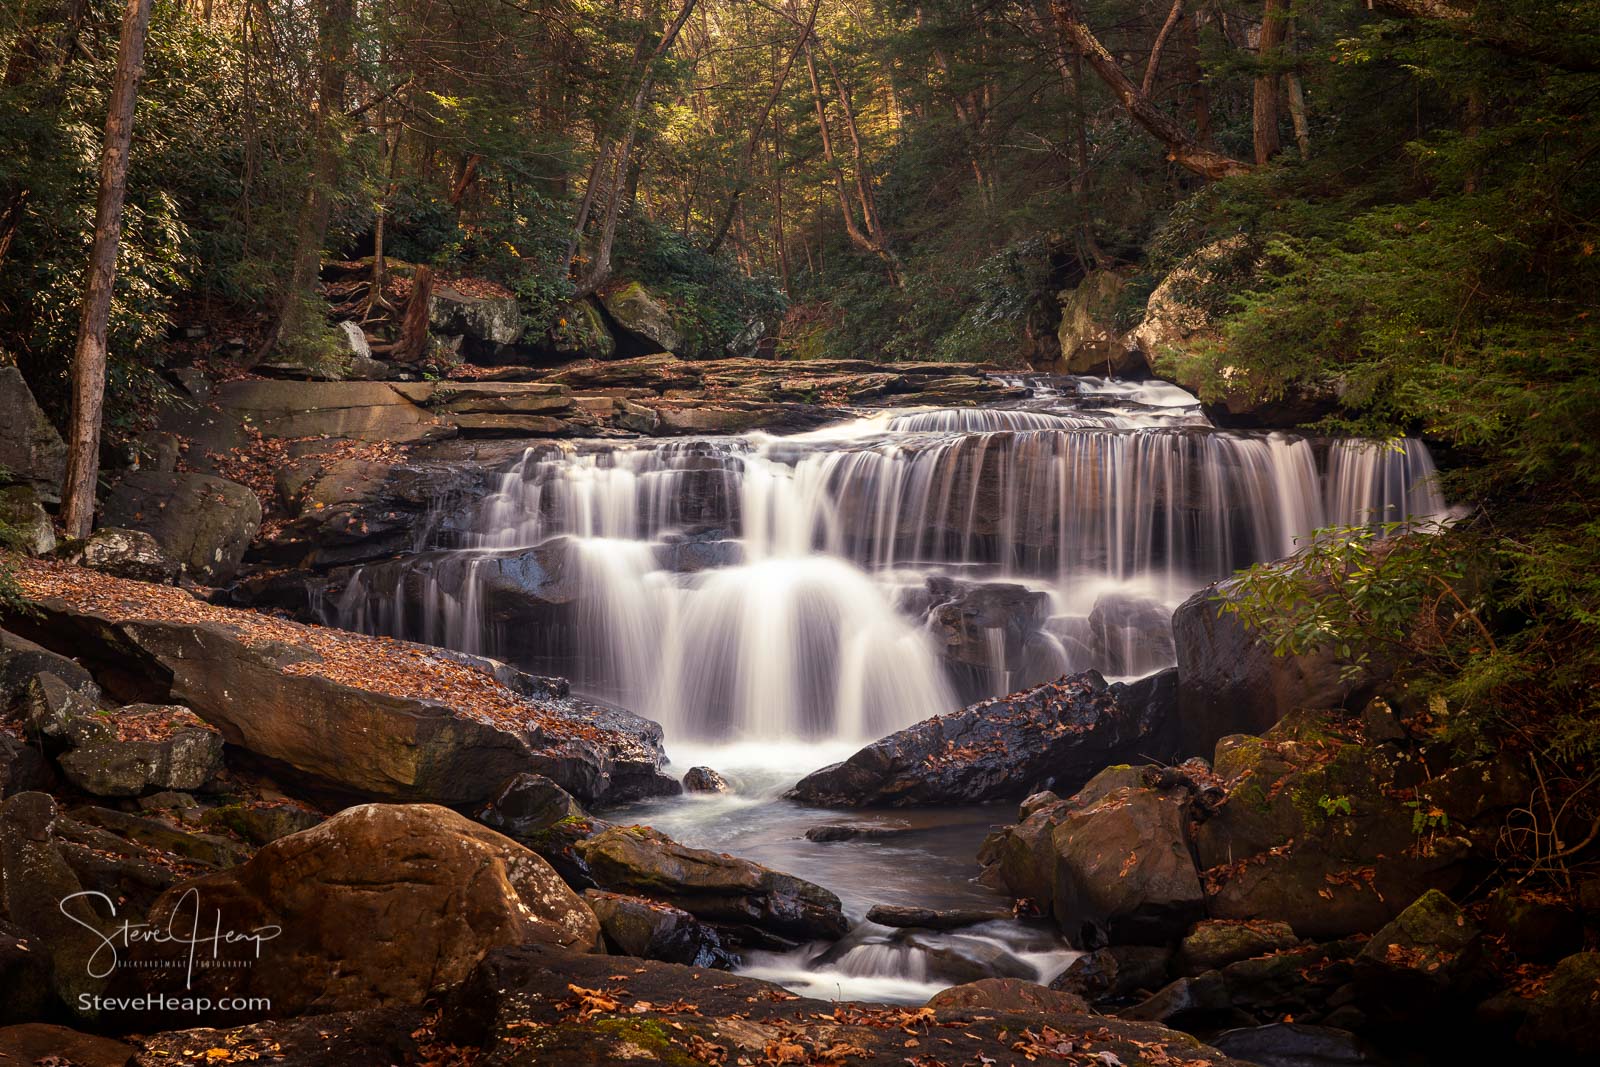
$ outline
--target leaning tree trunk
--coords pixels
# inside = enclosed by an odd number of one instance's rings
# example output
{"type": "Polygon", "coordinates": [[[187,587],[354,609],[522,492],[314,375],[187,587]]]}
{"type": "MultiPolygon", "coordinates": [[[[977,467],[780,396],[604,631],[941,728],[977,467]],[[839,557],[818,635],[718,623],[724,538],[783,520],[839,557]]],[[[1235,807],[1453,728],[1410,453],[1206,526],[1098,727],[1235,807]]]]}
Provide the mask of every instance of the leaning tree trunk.
{"type": "Polygon", "coordinates": [[[63,497],[63,521],[68,537],[86,537],[92,527],[107,363],[107,337],[119,246],[137,88],[143,69],[143,58],[152,0],[127,0],[106,124],[94,234],[72,367],[72,397],[69,453],[63,497]]]}

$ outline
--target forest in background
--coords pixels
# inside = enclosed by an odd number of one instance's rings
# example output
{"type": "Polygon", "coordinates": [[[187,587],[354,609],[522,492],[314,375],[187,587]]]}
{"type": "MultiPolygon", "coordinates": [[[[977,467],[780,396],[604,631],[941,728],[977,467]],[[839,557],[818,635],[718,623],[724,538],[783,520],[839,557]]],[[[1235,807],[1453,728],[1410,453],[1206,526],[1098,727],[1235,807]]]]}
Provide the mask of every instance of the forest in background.
{"type": "MultiPolygon", "coordinates": [[[[1118,328],[1136,325],[1156,284],[1187,263],[1189,299],[1219,324],[1201,343],[1157,354],[1157,370],[1201,392],[1319,390],[1337,397],[1322,430],[1427,437],[1448,459],[1451,494],[1470,514],[1439,547],[1312,560],[1326,575],[1360,574],[1354,595],[1330,598],[1257,577],[1281,646],[1385,640],[1468,738],[1497,745],[1509,734],[1550,755],[1579,795],[1593,785],[1595,683],[1600,676],[1600,367],[1599,294],[1600,6],[1589,0],[1402,0],[1290,2],[687,0],[676,2],[154,2],[109,323],[108,441],[128,443],[160,390],[172,325],[212,319],[245,336],[250,356],[319,351],[334,342],[319,279],[324,262],[366,260],[367,281],[340,296],[381,334],[402,325],[382,273],[423,267],[504,285],[553,344],[574,324],[574,301],[615,281],[641,280],[671,303],[692,357],[718,356],[756,323],[776,337],[776,358],[977,359],[1019,368],[1049,362],[1063,293],[1097,271],[1119,272],[1118,328]],[[1422,609],[1444,623],[1409,626],[1422,609]]],[[[103,0],[5,0],[0,48],[0,344],[62,426],[95,212],[101,144],[123,9],[103,0]]]]}

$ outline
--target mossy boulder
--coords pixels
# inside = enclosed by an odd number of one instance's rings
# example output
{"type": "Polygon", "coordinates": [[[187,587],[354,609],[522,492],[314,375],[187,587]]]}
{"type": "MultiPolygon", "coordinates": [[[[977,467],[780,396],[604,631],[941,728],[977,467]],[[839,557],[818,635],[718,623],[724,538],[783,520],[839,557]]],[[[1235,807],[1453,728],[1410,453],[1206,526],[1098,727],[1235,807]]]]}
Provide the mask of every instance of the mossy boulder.
{"type": "Polygon", "coordinates": [[[623,346],[625,354],[638,354],[642,352],[675,352],[683,349],[683,341],[670,307],[638,282],[628,282],[605,288],[597,295],[606,312],[622,332],[629,344],[623,346]]]}
{"type": "Polygon", "coordinates": [[[564,309],[549,331],[548,346],[556,353],[573,357],[606,360],[615,358],[618,351],[617,341],[606,324],[603,314],[593,298],[585,298],[564,309]]]}
{"type": "Polygon", "coordinates": [[[1180,964],[1185,973],[1193,975],[1243,960],[1272,953],[1295,945],[1299,940],[1289,924],[1262,920],[1249,921],[1208,920],[1197,924],[1184,938],[1179,948],[1180,964]]]}
{"type": "Polygon", "coordinates": [[[44,510],[38,491],[31,485],[0,486],[0,530],[9,544],[0,544],[0,547],[18,548],[32,555],[41,556],[51,552],[56,546],[55,532],[49,516],[44,510]]]}
{"type": "Polygon", "coordinates": [[[1561,960],[1542,994],[1535,1000],[1528,1021],[1518,1033],[1519,1040],[1539,1047],[1582,1056],[1600,1056],[1600,952],[1580,952],[1561,960]]]}
{"type": "Polygon", "coordinates": [[[1116,328],[1116,314],[1127,280],[1123,273],[1109,270],[1095,270],[1086,275],[1077,287],[1057,294],[1062,316],[1057,332],[1061,365],[1065,373],[1116,376],[1137,375],[1148,371],[1142,352],[1136,347],[1127,343],[1116,328]]]}
{"type": "Polygon", "coordinates": [[[237,571],[260,526],[263,511],[254,492],[238,483],[203,474],[149,471],[133,471],[123,476],[106,500],[101,516],[105,525],[144,531],[152,536],[167,554],[180,563],[185,574],[200,584],[217,585],[228,582],[237,571]]]}
{"type": "Polygon", "coordinates": [[[85,792],[100,797],[129,797],[160,790],[194,790],[208,783],[223,767],[223,742],[220,732],[183,706],[130,705],[111,712],[105,722],[107,729],[79,743],[57,760],[66,778],[85,792]]]}
{"type": "Polygon", "coordinates": [[[120,578],[164,584],[174,584],[181,571],[181,565],[164,550],[154,537],[145,531],[106,526],[94,531],[88,538],[71,540],[58,547],[54,556],[66,562],[120,578]]]}

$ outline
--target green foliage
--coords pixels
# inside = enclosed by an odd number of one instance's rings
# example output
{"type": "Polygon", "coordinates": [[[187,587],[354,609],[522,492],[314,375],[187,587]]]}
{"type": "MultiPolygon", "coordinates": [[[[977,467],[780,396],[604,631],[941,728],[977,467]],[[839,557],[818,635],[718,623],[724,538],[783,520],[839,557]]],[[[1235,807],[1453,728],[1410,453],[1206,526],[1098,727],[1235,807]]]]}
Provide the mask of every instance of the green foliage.
{"type": "Polygon", "coordinates": [[[1325,794],[1318,798],[1317,803],[1324,815],[1331,818],[1336,815],[1351,815],[1353,811],[1351,798],[1347,795],[1330,796],[1325,794]]]}

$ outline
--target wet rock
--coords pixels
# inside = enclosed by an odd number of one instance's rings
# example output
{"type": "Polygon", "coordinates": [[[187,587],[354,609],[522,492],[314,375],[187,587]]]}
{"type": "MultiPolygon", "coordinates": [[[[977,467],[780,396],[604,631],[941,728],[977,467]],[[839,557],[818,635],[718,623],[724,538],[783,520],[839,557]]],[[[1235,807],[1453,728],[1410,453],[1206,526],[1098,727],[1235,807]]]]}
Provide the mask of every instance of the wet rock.
{"type": "Polygon", "coordinates": [[[126,473],[107,497],[101,516],[106,525],[140,530],[150,534],[170,557],[178,561],[187,575],[201,584],[218,585],[227,582],[236,572],[261,523],[261,507],[254,493],[237,483],[203,474],[134,471],[126,473]]]}
{"type": "Polygon", "coordinates": [[[1043,1014],[1090,1014],[1091,1010],[1082,997],[1016,978],[987,978],[941,990],[925,1004],[937,1012],[952,1011],[998,1010],[1009,1012],[1037,1012],[1043,1014]]]}
{"type": "Polygon", "coordinates": [[[599,292],[598,297],[606,312],[615,323],[633,351],[671,352],[679,350],[683,344],[670,308],[655,297],[639,282],[631,282],[608,287],[599,292]]]}
{"type": "Polygon", "coordinates": [[[1198,923],[1184,938],[1179,949],[1181,965],[1187,975],[1196,975],[1242,960],[1264,955],[1296,945],[1299,941],[1290,925],[1281,922],[1210,920],[1198,923]]]}
{"type": "Polygon", "coordinates": [[[911,832],[910,824],[893,820],[892,822],[861,822],[823,825],[810,828],[805,832],[805,838],[813,842],[824,843],[865,839],[875,839],[897,836],[911,832]]]}
{"type": "Polygon", "coordinates": [[[716,969],[730,969],[739,962],[738,957],[725,949],[717,932],[682,909],[650,899],[590,889],[583,896],[597,917],[608,944],[617,954],[716,969]]]}
{"type": "Polygon", "coordinates": [[[516,840],[544,858],[571,886],[592,887],[595,881],[586,862],[574,848],[578,843],[610,827],[609,823],[589,815],[574,798],[553,781],[538,774],[519,774],[506,783],[492,801],[475,817],[481,822],[516,840]]]}
{"type": "Polygon", "coordinates": [[[936,642],[941,656],[956,668],[979,672],[978,692],[991,692],[990,675],[996,671],[1018,674],[1024,671],[1030,639],[1039,633],[1051,607],[1049,595],[1011,582],[970,582],[939,576],[927,578],[920,596],[908,599],[901,607],[920,617],[936,642]]]}
{"type": "Polygon", "coordinates": [[[151,790],[192,790],[205,785],[222,768],[223,742],[219,731],[182,706],[130,705],[113,712],[107,721],[109,733],[85,739],[57,759],[65,775],[75,786],[94,796],[136,796],[151,790]]]}
{"type": "Polygon", "coordinates": [[[134,1054],[134,1047],[116,1039],[76,1031],[63,1026],[37,1022],[29,1022],[0,1028],[0,1063],[22,1065],[49,1065],[53,1067],[125,1067],[134,1054]]]}
{"type": "Polygon", "coordinates": [[[1122,593],[1106,593],[1097,598],[1088,617],[1089,631],[1097,662],[1104,664],[1107,673],[1118,675],[1140,675],[1172,664],[1176,660],[1172,632],[1172,612],[1159,600],[1122,593]]]}
{"type": "Polygon", "coordinates": [[[1232,1029],[1210,1039],[1211,1045],[1230,1056],[1265,1067],[1341,1067],[1345,1065],[1379,1064],[1385,1062],[1365,1042],[1347,1030],[1289,1022],[1232,1029]]]}
{"type": "Polygon", "coordinates": [[[424,1014],[418,1009],[390,1008],[265,1021],[227,1029],[196,1028],[166,1032],[136,1039],[139,1050],[132,1067],[186,1067],[203,1059],[209,1049],[225,1049],[231,1053],[229,1061],[275,1062],[300,1067],[382,1067],[415,1062],[419,1056],[416,1035],[423,1034],[424,1014]]]}
{"type": "Polygon", "coordinates": [[[843,1056],[838,1050],[853,1046],[847,1061],[872,1067],[903,1067],[909,1052],[929,1052],[905,1041],[936,1042],[937,1058],[944,1063],[1018,1062],[1032,1043],[1040,1060],[1050,1055],[1043,1041],[1106,1054],[1125,1064],[1166,1059],[1197,1064],[1234,1064],[1192,1038],[1155,1025],[1056,1011],[1046,1020],[1056,1037],[1044,1036],[1038,1009],[944,1007],[933,1012],[935,1021],[960,1021],[965,1025],[926,1030],[907,1021],[914,1010],[878,1005],[837,1004],[797,997],[774,985],[742,976],[651,961],[637,961],[625,982],[612,981],[617,960],[607,957],[582,957],[536,945],[492,951],[467,983],[443,1005],[450,1040],[486,1047],[489,1063],[516,1054],[522,1062],[577,1067],[719,1061],[731,1064],[742,1057],[755,1063],[783,1056],[796,1063],[843,1056]],[[606,991],[617,1007],[590,1000],[591,1010],[579,1018],[583,1006],[570,987],[606,991]],[[530,1022],[540,1035],[537,1048],[529,1048],[530,1022]],[[901,1029],[912,1024],[915,1039],[901,1029]]]}
{"type": "Polygon", "coordinates": [[[1183,799],[1146,789],[1118,789],[1089,807],[1066,813],[1050,834],[1056,861],[1051,908],[1064,932],[1077,943],[1093,947],[1110,942],[1158,944],[1177,935],[1204,912],[1204,896],[1186,836],[1187,809],[1183,799]]]}
{"type": "Polygon", "coordinates": [[[1076,993],[1093,1001],[1122,1001],[1140,994],[1146,994],[1166,986],[1171,979],[1172,952],[1164,946],[1115,945],[1076,958],[1051,984],[1051,988],[1076,993]]]}
{"type": "Polygon", "coordinates": [[[1534,1000],[1527,1022],[1518,1033],[1518,1040],[1539,1048],[1582,1056],[1600,1055],[1600,961],[1600,952],[1579,952],[1560,961],[1544,991],[1534,1000]]]}
{"type": "Polygon", "coordinates": [[[64,543],[55,556],[65,562],[121,578],[161,584],[173,584],[180,574],[181,565],[166,552],[151,534],[145,531],[101,526],[86,539],[64,543]]]}
{"type": "Polygon", "coordinates": [[[684,773],[683,786],[686,792],[697,793],[726,793],[730,791],[729,784],[723,776],[709,767],[697,766],[684,773]]]}
{"type": "Polygon", "coordinates": [[[1011,919],[1013,914],[1008,910],[996,909],[937,909],[912,906],[874,905],[867,911],[867,921],[890,927],[938,930],[951,930],[987,922],[1011,919]]]}
{"type": "Polygon", "coordinates": [[[1278,657],[1234,615],[1222,610],[1217,598],[1232,595],[1228,583],[1215,583],[1200,590],[1183,603],[1171,617],[1180,682],[1178,697],[1185,753],[1206,754],[1227,734],[1264,733],[1290,712],[1302,708],[1336,708],[1361,697],[1362,681],[1344,678],[1343,669],[1332,651],[1278,657]]]}
{"type": "Polygon", "coordinates": [[[746,924],[781,936],[802,939],[838,938],[848,927],[837,896],[814,884],[729,855],[684,846],[649,827],[614,827],[577,844],[573,850],[586,862],[602,889],[644,895],[670,903],[705,921],[721,924],[746,924]]]}
{"type": "Polygon", "coordinates": [[[428,995],[462,981],[490,947],[538,940],[590,952],[599,946],[599,925],[593,914],[544,861],[515,842],[435,805],[364,805],[344,811],[315,828],[273,841],[240,867],[172,887],[150,910],[153,923],[182,922],[185,914],[217,912],[225,930],[278,929],[256,959],[248,944],[222,948],[225,958],[244,951],[254,959],[250,967],[196,972],[194,985],[212,996],[268,997],[275,1016],[418,1004],[428,995]]]}
{"type": "Polygon", "coordinates": [[[0,366],[0,468],[10,472],[9,478],[33,488],[41,500],[51,503],[58,502],[67,456],[66,445],[35,400],[20,371],[14,366],[0,366]]]}
{"type": "Polygon", "coordinates": [[[804,802],[833,807],[901,806],[982,802],[1022,798],[1045,787],[1066,792],[1080,787],[1100,767],[1137,755],[1158,758],[1169,751],[1176,722],[1166,695],[1172,691],[1172,678],[1160,675],[1129,685],[1107,686],[1097,673],[1088,671],[1002,698],[983,701],[956,712],[929,719],[868,746],[841,763],[816,771],[801,780],[788,796],[804,802]]]}
{"type": "Polygon", "coordinates": [[[56,547],[56,536],[49,515],[45,512],[36,489],[29,485],[0,486],[0,528],[8,529],[14,547],[35,556],[47,555],[56,547]]]}

